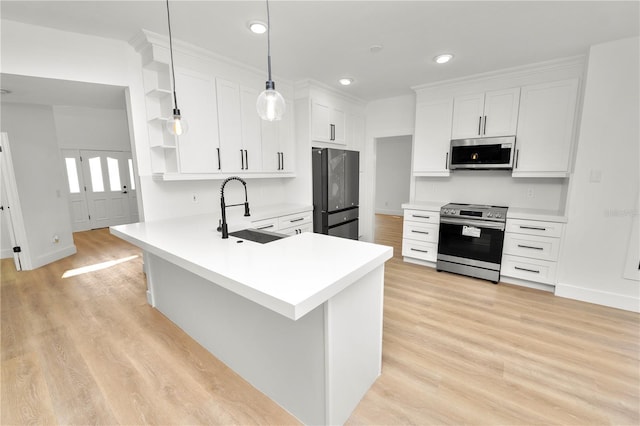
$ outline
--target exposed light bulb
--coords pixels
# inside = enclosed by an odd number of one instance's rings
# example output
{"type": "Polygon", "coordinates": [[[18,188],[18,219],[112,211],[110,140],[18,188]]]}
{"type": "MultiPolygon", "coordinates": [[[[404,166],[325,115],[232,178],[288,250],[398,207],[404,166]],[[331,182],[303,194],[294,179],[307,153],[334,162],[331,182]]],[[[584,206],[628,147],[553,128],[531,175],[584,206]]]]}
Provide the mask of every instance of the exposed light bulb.
{"type": "Polygon", "coordinates": [[[277,121],[282,119],[286,111],[286,104],[281,94],[275,90],[275,85],[272,81],[268,81],[266,90],[259,95],[256,105],[257,111],[261,119],[268,121],[277,121]]]}
{"type": "Polygon", "coordinates": [[[176,136],[180,136],[185,133],[188,129],[188,124],[185,118],[181,117],[180,110],[174,109],[174,113],[172,118],[167,121],[166,125],[167,129],[172,135],[176,136]]]}

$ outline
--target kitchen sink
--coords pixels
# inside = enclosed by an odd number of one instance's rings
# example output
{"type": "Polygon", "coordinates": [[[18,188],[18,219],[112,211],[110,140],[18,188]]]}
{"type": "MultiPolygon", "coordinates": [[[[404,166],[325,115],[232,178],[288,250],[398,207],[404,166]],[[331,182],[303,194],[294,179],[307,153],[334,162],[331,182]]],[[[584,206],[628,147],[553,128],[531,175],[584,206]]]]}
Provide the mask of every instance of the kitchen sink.
{"type": "Polygon", "coordinates": [[[244,229],[234,232],[230,232],[229,235],[243,240],[247,240],[262,244],[274,241],[282,238],[287,237],[287,235],[266,231],[259,230],[255,229],[244,229]]]}

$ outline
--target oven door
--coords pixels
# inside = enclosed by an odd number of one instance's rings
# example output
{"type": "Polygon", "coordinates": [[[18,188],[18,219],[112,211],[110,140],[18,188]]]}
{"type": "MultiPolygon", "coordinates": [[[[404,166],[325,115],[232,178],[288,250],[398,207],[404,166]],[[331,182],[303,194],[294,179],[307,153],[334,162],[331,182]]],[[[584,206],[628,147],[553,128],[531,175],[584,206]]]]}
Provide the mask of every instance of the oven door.
{"type": "Polygon", "coordinates": [[[503,248],[505,223],[452,218],[441,218],[439,230],[438,259],[452,262],[493,269],[497,266],[499,270],[503,248]]]}

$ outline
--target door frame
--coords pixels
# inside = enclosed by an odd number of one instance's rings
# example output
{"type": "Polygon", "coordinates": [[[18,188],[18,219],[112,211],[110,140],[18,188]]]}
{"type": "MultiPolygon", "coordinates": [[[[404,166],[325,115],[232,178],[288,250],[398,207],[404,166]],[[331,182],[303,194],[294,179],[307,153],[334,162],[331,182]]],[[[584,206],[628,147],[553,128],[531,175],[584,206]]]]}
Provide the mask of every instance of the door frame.
{"type": "Polygon", "coordinates": [[[10,216],[10,221],[13,228],[13,234],[16,246],[20,247],[21,252],[17,253],[14,252],[14,261],[16,261],[16,267],[20,266],[22,270],[29,270],[33,269],[32,262],[26,231],[15,175],[8,136],[6,132],[0,132],[0,144],[1,150],[0,157],[2,185],[4,186],[9,206],[8,212],[10,216]]]}

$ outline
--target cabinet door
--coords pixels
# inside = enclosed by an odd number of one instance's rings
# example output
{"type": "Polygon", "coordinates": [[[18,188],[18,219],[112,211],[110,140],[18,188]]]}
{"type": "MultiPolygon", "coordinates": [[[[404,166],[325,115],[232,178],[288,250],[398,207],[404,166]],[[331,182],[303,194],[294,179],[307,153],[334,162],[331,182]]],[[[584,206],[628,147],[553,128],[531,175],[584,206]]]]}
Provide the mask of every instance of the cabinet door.
{"type": "Polygon", "coordinates": [[[564,177],[568,175],[578,88],[578,79],[572,79],[556,82],[522,87],[518,126],[516,137],[516,157],[513,173],[513,177],[564,177]]]}
{"type": "Polygon", "coordinates": [[[345,140],[346,132],[345,130],[346,126],[346,115],[344,111],[335,108],[331,108],[329,112],[330,112],[330,118],[329,122],[330,132],[330,142],[343,145],[346,144],[346,138],[345,140]]]}
{"type": "Polygon", "coordinates": [[[263,167],[262,158],[262,146],[261,123],[262,121],[259,116],[256,109],[256,103],[259,93],[258,91],[245,87],[240,87],[240,99],[242,123],[242,131],[241,148],[245,150],[244,155],[244,162],[241,162],[241,166],[244,166],[244,171],[249,171],[253,172],[262,171],[263,167]]]}
{"type": "Polygon", "coordinates": [[[286,172],[292,172],[295,167],[295,150],[293,132],[293,114],[289,113],[284,115],[281,121],[261,121],[262,137],[262,156],[263,172],[269,172],[279,173],[286,172]]]}
{"type": "Polygon", "coordinates": [[[208,76],[176,68],[176,80],[178,103],[182,114],[190,124],[187,132],[178,138],[179,173],[210,173],[218,171],[218,150],[219,146],[218,131],[218,119],[216,99],[216,85],[213,77],[208,76]]]}
{"type": "Polygon", "coordinates": [[[238,84],[219,79],[216,79],[218,108],[219,128],[221,164],[223,172],[239,172],[243,170],[244,154],[241,150],[242,128],[240,100],[240,89],[238,84]]]}
{"type": "Polygon", "coordinates": [[[453,112],[453,119],[451,133],[451,139],[457,139],[479,137],[482,135],[482,118],[484,114],[484,93],[456,97],[454,101],[453,112]]]}
{"type": "Polygon", "coordinates": [[[416,122],[413,149],[413,174],[417,176],[449,176],[449,170],[448,166],[453,104],[453,98],[427,103],[421,103],[416,106],[416,122]]]}
{"type": "Polygon", "coordinates": [[[328,142],[330,138],[330,106],[314,101],[312,101],[311,108],[311,134],[312,140],[326,142],[328,142]]]}
{"type": "Polygon", "coordinates": [[[520,87],[517,88],[488,92],[485,95],[484,113],[482,127],[482,136],[490,137],[499,136],[512,136],[516,134],[518,115],[518,111],[520,92],[520,87]]]}
{"type": "Polygon", "coordinates": [[[363,116],[355,114],[349,114],[346,122],[347,130],[348,149],[354,150],[360,152],[360,172],[364,171],[365,155],[365,120],[363,116]]]}
{"type": "MultiPolygon", "coordinates": [[[[278,122],[278,133],[279,151],[281,154],[280,172],[295,172],[296,158],[296,150],[294,132],[295,132],[294,125],[294,115],[292,110],[291,113],[284,115],[282,120],[278,122]]],[[[291,105],[292,105],[292,102],[286,101],[291,105]]]]}

